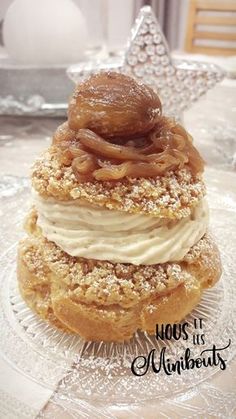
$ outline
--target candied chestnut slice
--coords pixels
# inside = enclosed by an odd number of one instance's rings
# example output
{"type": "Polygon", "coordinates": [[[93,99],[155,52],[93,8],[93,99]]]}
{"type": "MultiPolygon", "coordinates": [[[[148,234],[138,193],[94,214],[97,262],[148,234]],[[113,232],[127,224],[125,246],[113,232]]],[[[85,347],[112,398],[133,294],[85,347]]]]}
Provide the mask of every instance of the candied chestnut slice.
{"type": "Polygon", "coordinates": [[[117,137],[123,138],[143,135],[151,130],[155,125],[161,113],[161,103],[157,94],[148,86],[140,84],[130,77],[123,74],[112,72],[103,72],[91,76],[77,87],[75,92],[70,101],[68,113],[68,122],[70,129],[77,131],[82,128],[88,128],[106,139],[117,137]]]}

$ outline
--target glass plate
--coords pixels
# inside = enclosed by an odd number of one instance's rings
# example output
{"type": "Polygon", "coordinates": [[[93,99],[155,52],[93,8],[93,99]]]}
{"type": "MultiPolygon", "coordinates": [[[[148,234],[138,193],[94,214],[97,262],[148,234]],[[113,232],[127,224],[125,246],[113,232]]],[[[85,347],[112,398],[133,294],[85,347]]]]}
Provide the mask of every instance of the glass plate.
{"type": "Polygon", "coordinates": [[[147,356],[150,351],[155,348],[157,361],[162,347],[166,345],[168,357],[172,362],[180,359],[187,347],[191,350],[192,358],[198,357],[201,351],[212,348],[213,343],[218,348],[226,347],[231,339],[231,346],[222,352],[228,364],[235,354],[235,341],[236,295],[233,291],[234,287],[236,265],[235,258],[236,236],[236,193],[233,186],[236,182],[236,176],[230,173],[208,169],[206,174],[208,187],[208,194],[211,211],[211,227],[220,249],[223,263],[223,275],[217,286],[210,290],[205,291],[201,301],[192,313],[185,319],[189,324],[189,335],[193,333],[194,319],[203,319],[204,345],[193,345],[192,339],[175,341],[171,340],[162,342],[147,334],[138,332],[130,342],[123,344],[86,342],[81,338],[62,333],[38,319],[27,307],[19,295],[16,280],[16,256],[17,242],[23,235],[21,225],[29,204],[29,186],[26,180],[8,176],[2,178],[0,184],[2,231],[0,242],[1,255],[0,260],[0,328],[1,332],[0,353],[10,364],[29,377],[48,388],[54,389],[57,383],[57,391],[69,400],[94,400],[101,403],[107,396],[112,403],[128,403],[167,398],[175,394],[185,393],[189,389],[208,378],[219,371],[219,367],[197,368],[168,376],[162,371],[156,375],[150,370],[142,377],[135,377],[131,371],[131,364],[134,358],[142,355],[147,356]]]}

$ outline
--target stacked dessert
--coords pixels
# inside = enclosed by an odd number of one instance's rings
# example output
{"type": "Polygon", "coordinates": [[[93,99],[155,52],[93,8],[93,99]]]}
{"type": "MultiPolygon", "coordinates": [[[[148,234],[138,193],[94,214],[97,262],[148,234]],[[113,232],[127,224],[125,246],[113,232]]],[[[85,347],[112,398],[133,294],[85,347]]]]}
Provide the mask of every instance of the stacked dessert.
{"type": "Polygon", "coordinates": [[[122,341],[130,339],[137,328],[154,334],[157,324],[176,323],[183,319],[200,300],[203,290],[215,284],[221,273],[220,257],[215,243],[208,234],[208,211],[202,174],[204,167],[203,160],[194,146],[191,137],[179,123],[162,115],[161,104],[158,95],[147,86],[138,83],[128,76],[112,72],[103,72],[92,76],[77,87],[69,103],[68,120],[57,129],[50,147],[34,165],[32,174],[33,196],[33,207],[26,221],[27,237],[19,244],[18,275],[20,291],[27,304],[42,318],[65,331],[79,334],[89,340],[122,341]]]}

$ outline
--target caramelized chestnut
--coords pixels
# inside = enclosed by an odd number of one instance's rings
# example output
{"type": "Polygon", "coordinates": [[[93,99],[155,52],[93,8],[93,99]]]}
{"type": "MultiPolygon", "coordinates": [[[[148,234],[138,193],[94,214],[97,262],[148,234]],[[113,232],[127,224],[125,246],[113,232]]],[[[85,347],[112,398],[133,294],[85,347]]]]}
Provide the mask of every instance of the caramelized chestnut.
{"type": "Polygon", "coordinates": [[[161,113],[161,103],[157,94],[149,87],[143,84],[140,84],[132,78],[123,74],[112,72],[103,72],[91,76],[85,81],[78,86],[69,103],[68,118],[68,122],[69,126],[72,130],[76,131],[82,128],[87,128],[91,130],[105,138],[141,136],[151,130],[155,125],[161,113]]]}

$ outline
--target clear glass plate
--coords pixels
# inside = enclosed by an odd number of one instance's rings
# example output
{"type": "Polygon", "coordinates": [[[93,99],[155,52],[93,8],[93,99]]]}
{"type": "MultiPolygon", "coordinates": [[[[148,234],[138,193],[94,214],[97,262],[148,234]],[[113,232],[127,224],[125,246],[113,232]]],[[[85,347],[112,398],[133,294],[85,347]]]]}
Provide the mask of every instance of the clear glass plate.
{"type": "Polygon", "coordinates": [[[193,345],[192,339],[160,342],[148,334],[138,332],[130,342],[124,344],[84,342],[80,337],[72,336],[60,332],[38,319],[27,307],[19,295],[16,280],[16,252],[18,240],[23,236],[22,222],[29,205],[29,189],[28,182],[19,178],[4,176],[0,182],[0,192],[1,202],[0,209],[2,233],[0,240],[1,255],[0,260],[0,328],[1,332],[0,353],[10,364],[29,377],[48,388],[57,389],[63,397],[72,400],[93,400],[99,402],[107,398],[114,403],[129,403],[168,398],[174,394],[181,394],[219,371],[219,367],[209,367],[184,371],[179,375],[175,373],[170,377],[161,371],[158,375],[150,371],[142,377],[134,377],[130,368],[133,359],[139,355],[146,355],[155,347],[159,353],[164,344],[167,348],[168,358],[175,362],[183,355],[186,347],[190,348],[193,357],[197,357],[205,349],[210,349],[214,343],[217,348],[226,346],[231,338],[231,346],[222,353],[228,364],[235,354],[235,340],[236,332],[234,324],[236,316],[236,296],[234,289],[236,264],[235,260],[236,238],[236,192],[234,188],[236,176],[231,173],[207,169],[208,194],[211,211],[211,230],[215,236],[221,252],[223,267],[223,274],[221,280],[213,289],[205,291],[200,303],[192,313],[185,319],[189,324],[189,334],[193,332],[193,319],[203,319],[203,331],[205,335],[205,345],[193,345]]]}

